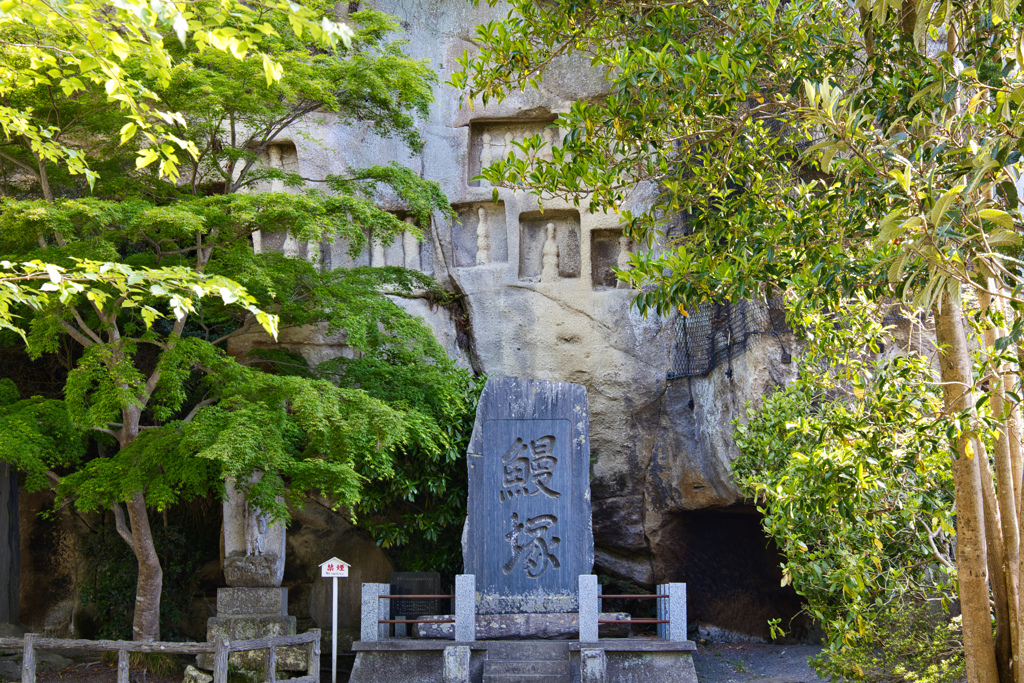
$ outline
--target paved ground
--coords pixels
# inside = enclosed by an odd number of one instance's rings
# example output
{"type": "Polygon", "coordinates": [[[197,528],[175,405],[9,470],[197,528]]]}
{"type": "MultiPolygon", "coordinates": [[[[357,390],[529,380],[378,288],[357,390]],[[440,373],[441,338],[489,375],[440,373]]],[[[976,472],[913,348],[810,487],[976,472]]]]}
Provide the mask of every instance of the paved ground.
{"type": "Polygon", "coordinates": [[[758,681],[762,683],[818,683],[819,679],[807,663],[808,658],[817,654],[821,646],[741,643],[699,645],[694,660],[699,683],[744,683],[750,681],[758,681]]]}

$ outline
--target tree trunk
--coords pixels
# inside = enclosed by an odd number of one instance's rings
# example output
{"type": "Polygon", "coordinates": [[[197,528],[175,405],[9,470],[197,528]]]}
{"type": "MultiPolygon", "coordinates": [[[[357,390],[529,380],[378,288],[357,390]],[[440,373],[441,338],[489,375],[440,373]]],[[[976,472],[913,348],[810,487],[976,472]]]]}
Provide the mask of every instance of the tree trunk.
{"type": "Polygon", "coordinates": [[[978,467],[982,491],[986,541],[986,548],[996,626],[995,633],[995,654],[998,673],[1000,683],[1012,683],[1013,675],[1010,665],[1012,658],[1012,645],[1016,631],[1016,623],[1011,624],[1011,612],[1009,608],[1008,585],[1011,580],[1007,565],[1007,554],[1001,527],[1001,512],[998,506],[987,455],[981,440],[975,439],[975,461],[978,467]]]}
{"type": "Polygon", "coordinates": [[[160,640],[160,608],[162,585],[162,569],[156,551],[148,518],[145,498],[142,493],[135,493],[127,505],[134,543],[134,550],[138,563],[138,575],[133,628],[133,639],[138,641],[143,640],[160,640]]]}
{"type": "MultiPolygon", "coordinates": [[[[160,640],[160,609],[162,585],[162,569],[155,547],[148,517],[145,495],[141,491],[133,494],[127,505],[133,543],[133,549],[138,565],[138,572],[136,596],[133,624],[133,639],[137,641],[160,640]]],[[[141,416],[141,409],[134,407],[122,410],[123,424],[119,440],[122,449],[132,443],[139,433],[139,423],[141,416]]]]}
{"type": "MultiPolygon", "coordinates": [[[[1005,598],[1005,610],[1001,606],[999,593],[994,590],[997,616],[997,662],[999,666],[1000,680],[1009,683],[1014,680],[1020,658],[1018,625],[1019,561],[1019,538],[1016,491],[1020,485],[1015,478],[1011,440],[1011,426],[1015,416],[1006,398],[1003,376],[1010,369],[1001,363],[993,368],[993,373],[987,378],[993,416],[999,420],[999,428],[992,444],[997,487],[990,493],[992,479],[988,459],[979,459],[986,500],[986,516],[989,496],[997,500],[1000,542],[995,551],[1002,556],[1000,564],[1005,598]],[[1007,641],[1004,648],[1000,648],[1000,615],[1006,618],[1007,641]]],[[[1005,333],[994,326],[984,331],[983,340],[986,349],[994,348],[996,339],[1005,333]]],[[[984,310],[995,304],[986,292],[980,292],[979,301],[984,310]]],[[[988,523],[985,532],[993,536],[992,524],[988,523]]],[[[997,580],[996,572],[992,572],[993,589],[997,580]]],[[[987,545],[991,556],[993,545],[990,540],[987,545]]],[[[989,280],[990,289],[996,286],[994,280],[989,280]]],[[[990,572],[994,564],[990,560],[990,572]]]]}
{"type": "MultiPolygon", "coordinates": [[[[970,432],[957,436],[952,445],[952,469],[954,477],[957,514],[957,561],[967,675],[967,683],[998,683],[998,677],[991,623],[982,488],[980,469],[974,460],[975,454],[970,432]]],[[[967,346],[962,308],[946,293],[934,312],[945,408],[948,415],[954,416],[973,408],[972,365],[967,346]]]]}

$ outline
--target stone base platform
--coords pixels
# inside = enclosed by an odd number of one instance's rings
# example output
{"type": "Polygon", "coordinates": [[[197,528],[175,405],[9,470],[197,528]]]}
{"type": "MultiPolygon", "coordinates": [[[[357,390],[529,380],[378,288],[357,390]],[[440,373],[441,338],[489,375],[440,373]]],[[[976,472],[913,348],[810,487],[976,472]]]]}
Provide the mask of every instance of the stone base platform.
{"type": "Polygon", "coordinates": [[[543,679],[563,683],[698,683],[691,653],[697,649],[692,641],[674,642],[653,638],[603,639],[597,642],[525,640],[457,642],[441,640],[389,640],[353,643],[353,651],[357,654],[349,683],[482,683],[486,681],[525,680],[522,676],[535,676],[541,671],[549,672],[543,679]]]}
{"type": "MultiPolygon", "coordinates": [[[[570,613],[538,613],[491,615],[476,615],[475,639],[479,640],[512,639],[579,639],[579,615],[575,612],[570,613]]],[[[617,612],[615,613],[600,613],[599,619],[609,621],[622,621],[622,624],[599,624],[599,638],[628,638],[630,634],[630,626],[626,622],[631,618],[628,613],[617,612]]],[[[430,639],[454,639],[454,623],[440,623],[436,624],[415,624],[415,637],[430,639]]],[[[439,615],[424,618],[442,620],[454,619],[454,615],[439,615]]]]}
{"type": "MultiPolygon", "coordinates": [[[[275,636],[296,634],[296,618],[287,614],[287,588],[275,587],[230,587],[218,589],[217,604],[217,616],[207,620],[207,641],[211,642],[221,638],[232,640],[258,639],[275,636]]],[[[304,646],[276,648],[277,668],[292,671],[305,671],[307,667],[307,651],[304,646]]],[[[229,663],[241,669],[252,670],[262,669],[265,651],[243,651],[229,654],[229,663]]],[[[213,670],[213,654],[197,655],[197,666],[202,669],[213,670]]]]}

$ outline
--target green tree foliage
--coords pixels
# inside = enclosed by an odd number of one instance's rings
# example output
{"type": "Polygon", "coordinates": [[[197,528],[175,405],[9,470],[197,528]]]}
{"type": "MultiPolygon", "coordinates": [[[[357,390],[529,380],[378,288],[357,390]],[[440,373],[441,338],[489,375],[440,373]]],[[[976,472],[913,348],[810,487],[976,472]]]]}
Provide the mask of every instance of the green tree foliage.
{"type": "MultiPolygon", "coordinates": [[[[23,29],[19,13],[47,9],[66,13],[30,48],[52,53],[60,66],[47,82],[29,65],[26,78],[4,92],[37,131],[52,131],[65,147],[47,147],[20,127],[0,150],[8,163],[5,193],[27,198],[0,198],[0,255],[10,275],[0,278],[0,322],[24,333],[31,356],[57,351],[71,339],[80,349],[69,357],[61,414],[80,443],[91,438],[97,455],[61,480],[58,492],[84,510],[111,509],[139,564],[133,636],[158,638],[162,567],[147,512],[220,492],[227,477],[244,489],[253,504],[279,521],[288,520],[287,503],[310,491],[322,492],[337,506],[356,513],[367,483],[395,479],[414,503],[419,487],[439,496],[448,489],[445,476],[431,482],[431,471],[448,471],[463,434],[448,426],[472,410],[471,377],[450,361],[423,321],[406,314],[396,300],[405,297],[445,298],[431,278],[400,268],[321,269],[318,248],[342,240],[355,256],[372,240],[387,244],[399,233],[420,230],[379,207],[382,194],[397,198],[421,227],[452,210],[437,185],[398,165],[347,170],[345,175],[306,179],[260,163],[270,143],[301,116],[319,110],[419,148],[415,118],[428,110],[434,78],[425,64],[402,55],[402,42],[389,39],[396,21],[373,10],[349,16],[343,30],[334,21],[334,3],[239,3],[210,0],[197,3],[125,3],[110,20],[91,5],[4,4],[0,31],[23,29]],[[281,324],[340,336],[355,358],[310,368],[283,350],[236,360],[225,353],[229,340],[281,324]],[[307,244],[309,260],[256,249],[262,235],[285,233],[307,244]],[[107,53],[81,56],[75,17],[107,53]],[[86,167],[104,169],[91,197],[79,177],[86,167]],[[331,32],[347,37],[345,50],[323,49],[331,32]],[[280,180],[293,188],[290,193],[252,192],[280,180]],[[129,35],[123,51],[113,22],[123,19],[129,35]],[[421,454],[422,467],[401,466],[411,454],[421,454]],[[178,27],[163,39],[153,32],[164,26],[178,27]],[[165,112],[158,126],[145,118],[158,110],[165,112]],[[101,64],[90,69],[79,63],[89,57],[101,64]],[[164,145],[161,134],[189,155],[164,145]],[[106,78],[80,77],[93,69],[106,78]]],[[[16,44],[0,40],[0,60],[17,72],[22,54],[16,44]]],[[[23,457],[38,482],[53,478],[54,462],[23,457]]],[[[422,523],[428,534],[448,518],[422,523]]],[[[64,448],[61,463],[75,462],[64,448]]]]}
{"type": "MultiPolygon", "coordinates": [[[[940,620],[946,649],[950,641],[949,619],[937,619],[955,603],[953,484],[936,374],[927,358],[917,354],[884,356],[879,353],[893,342],[863,302],[853,302],[839,314],[806,313],[797,320],[809,339],[798,365],[799,379],[766,398],[759,410],[750,409],[747,425],[737,425],[736,440],[742,454],[733,467],[743,491],[758,503],[766,532],[776,540],[784,556],[783,581],[791,584],[806,601],[806,610],[822,625],[829,645],[822,657],[823,674],[871,680],[892,680],[902,659],[889,627],[906,613],[918,614],[920,622],[914,633],[898,632],[905,642],[928,641],[940,620]],[[875,669],[856,662],[880,648],[889,654],[889,666],[875,669]],[[924,619],[928,602],[934,603],[933,620],[924,619]]],[[[962,654],[954,656],[941,680],[952,681],[962,676],[962,654]]],[[[931,664],[914,664],[921,673],[931,664]]]]}
{"type": "Polygon", "coordinates": [[[59,100],[107,102],[116,106],[126,120],[118,131],[122,143],[141,133],[147,142],[137,161],[143,167],[159,160],[159,174],[175,179],[181,151],[196,156],[195,145],[177,136],[174,127],[184,124],[181,114],[160,106],[158,91],[171,85],[175,63],[168,35],[183,45],[191,41],[200,52],[219,52],[258,63],[268,83],[280,79],[284,68],[262,44],[264,40],[278,36],[275,25],[267,21],[268,16],[285,16],[296,37],[305,33],[326,47],[351,41],[351,29],[304,5],[282,1],[242,2],[235,0],[210,0],[200,3],[172,0],[105,2],[101,0],[5,0],[0,6],[0,129],[8,139],[16,137],[30,149],[36,164],[17,164],[46,186],[46,161],[64,163],[72,174],[84,174],[91,184],[95,177],[79,143],[75,144],[57,110],[59,100]]]}
{"type": "Polygon", "coordinates": [[[1015,2],[958,3],[862,0],[851,6],[822,0],[632,3],[615,0],[571,0],[537,3],[513,1],[510,16],[477,29],[478,51],[451,80],[471,98],[503,98],[510,90],[538,85],[545,67],[566,55],[584,55],[607,76],[608,96],[576,103],[555,122],[567,135],[552,151],[538,135],[482,173],[490,182],[589,203],[590,208],[617,213],[642,249],[621,276],[637,289],[636,305],[665,314],[702,302],[766,295],[773,289],[794,291],[797,307],[840,306],[843,299],[861,291],[872,298],[896,296],[933,312],[939,345],[944,414],[956,427],[948,433],[957,509],[957,549],[967,677],[970,682],[1023,680],[1024,610],[1020,609],[1021,431],[1018,411],[1020,360],[1000,357],[993,377],[975,377],[965,331],[962,291],[976,295],[995,323],[988,349],[1009,349],[1020,336],[1021,272],[1017,251],[1020,213],[1018,192],[1024,54],[1019,47],[1024,17],[1015,2]],[[987,400],[999,403],[993,465],[982,457],[984,428],[975,406],[987,400]],[[654,200],[631,202],[638,183],[652,195],[654,200]]]}

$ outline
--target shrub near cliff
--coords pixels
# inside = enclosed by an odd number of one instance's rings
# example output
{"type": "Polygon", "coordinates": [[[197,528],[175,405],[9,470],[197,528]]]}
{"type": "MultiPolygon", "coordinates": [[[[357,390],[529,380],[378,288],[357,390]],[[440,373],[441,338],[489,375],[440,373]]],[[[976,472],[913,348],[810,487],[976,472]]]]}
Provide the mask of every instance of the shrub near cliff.
{"type": "MultiPolygon", "coordinates": [[[[828,675],[876,681],[909,678],[948,683],[963,677],[963,656],[959,633],[951,630],[951,611],[956,601],[956,572],[953,565],[953,485],[941,412],[942,402],[929,361],[916,353],[885,358],[878,354],[890,340],[862,303],[854,303],[838,315],[805,314],[799,320],[810,340],[799,362],[800,376],[794,383],[766,398],[759,410],[750,409],[748,425],[737,424],[736,439],[742,454],[733,468],[745,493],[757,502],[765,529],[784,554],[783,576],[806,601],[806,610],[823,625],[828,645],[817,664],[828,675]]],[[[787,627],[776,622],[773,628],[778,633],[787,627]]]]}

